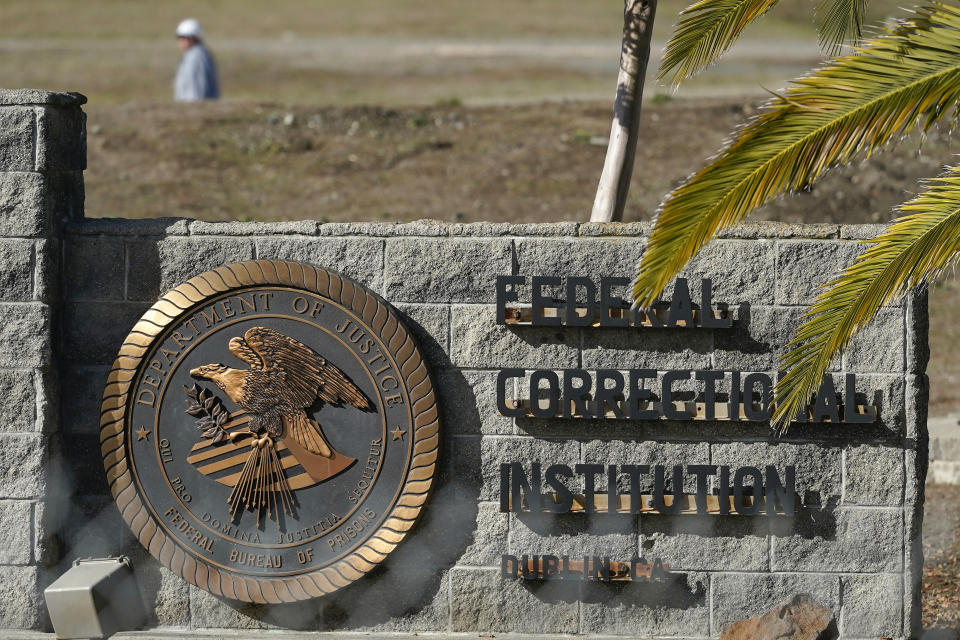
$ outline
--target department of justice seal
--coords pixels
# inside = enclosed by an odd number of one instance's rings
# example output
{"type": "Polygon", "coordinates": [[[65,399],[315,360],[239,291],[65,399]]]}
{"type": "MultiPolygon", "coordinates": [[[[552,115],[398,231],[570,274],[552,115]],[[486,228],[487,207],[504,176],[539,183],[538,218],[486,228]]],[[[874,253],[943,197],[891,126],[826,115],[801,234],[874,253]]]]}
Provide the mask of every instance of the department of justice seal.
{"type": "Polygon", "coordinates": [[[430,375],[416,342],[392,306],[359,284],[326,269],[294,262],[260,260],[227,265],[195,277],[166,294],[141,317],[124,342],[107,380],[101,411],[101,442],[107,479],[124,520],[154,557],[189,582],[212,593],[247,602],[274,603],[302,600],[330,593],[364,576],[402,541],[416,521],[433,484],[439,445],[438,409],[430,375]]]}

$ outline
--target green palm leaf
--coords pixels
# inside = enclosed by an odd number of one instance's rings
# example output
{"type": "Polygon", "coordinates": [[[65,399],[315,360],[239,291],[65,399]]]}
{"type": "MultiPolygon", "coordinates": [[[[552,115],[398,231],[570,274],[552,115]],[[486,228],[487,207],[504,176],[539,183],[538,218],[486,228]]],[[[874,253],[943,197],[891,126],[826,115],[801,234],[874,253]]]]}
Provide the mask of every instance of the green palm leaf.
{"type": "Polygon", "coordinates": [[[676,83],[701,71],[722,55],[735,41],[748,25],[768,11],[779,0],[699,0],[681,12],[681,18],[667,47],[657,76],[660,80],[670,74],[672,83],[676,83]]]}
{"type": "Polygon", "coordinates": [[[827,67],[792,83],[784,95],[775,97],[755,120],[742,129],[735,140],[704,168],[671,193],[662,205],[632,288],[635,301],[640,306],[650,306],[666,285],[719,230],[735,223],[752,210],[785,192],[802,189],[832,166],[850,161],[861,151],[871,152],[919,126],[925,130],[947,115],[960,99],[960,9],[937,4],[919,11],[912,20],[882,34],[852,55],[834,59],[827,67]]]}
{"type": "Polygon", "coordinates": [[[854,334],[873,318],[882,305],[905,294],[918,285],[925,283],[957,264],[960,250],[960,167],[954,165],[939,177],[929,181],[927,190],[901,206],[900,211],[906,214],[876,238],[865,242],[872,246],[821,293],[806,315],[781,363],[789,371],[778,383],[776,390],[777,403],[772,422],[783,430],[791,418],[807,405],[832,357],[845,349],[854,334]]]}
{"type": "Polygon", "coordinates": [[[856,44],[862,39],[862,29],[868,0],[820,0],[816,10],[816,17],[819,43],[821,48],[833,55],[838,54],[843,43],[849,40],[856,44]]]}

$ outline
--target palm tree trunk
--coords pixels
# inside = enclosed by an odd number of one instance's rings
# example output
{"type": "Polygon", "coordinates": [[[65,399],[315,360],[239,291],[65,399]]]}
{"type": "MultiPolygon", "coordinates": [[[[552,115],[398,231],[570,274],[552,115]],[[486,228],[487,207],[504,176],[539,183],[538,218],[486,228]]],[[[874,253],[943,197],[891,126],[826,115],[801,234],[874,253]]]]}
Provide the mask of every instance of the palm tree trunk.
{"type": "Polygon", "coordinates": [[[651,34],[658,0],[625,0],[623,37],[613,121],[603,170],[601,175],[591,216],[591,222],[621,221],[632,174],[637,140],[637,133],[645,75],[650,53],[651,34]]]}

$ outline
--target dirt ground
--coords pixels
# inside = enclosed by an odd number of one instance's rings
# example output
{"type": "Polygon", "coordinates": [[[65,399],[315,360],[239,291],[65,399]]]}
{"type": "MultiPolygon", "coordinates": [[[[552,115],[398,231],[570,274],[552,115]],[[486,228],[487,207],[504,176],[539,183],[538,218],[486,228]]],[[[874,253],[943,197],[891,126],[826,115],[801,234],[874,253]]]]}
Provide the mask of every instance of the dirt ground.
{"type": "MultiPolygon", "coordinates": [[[[409,220],[413,219],[523,221],[583,220],[588,216],[604,154],[611,113],[609,103],[565,102],[467,108],[456,103],[424,107],[315,107],[225,103],[193,105],[147,104],[108,106],[91,104],[88,109],[88,216],[144,216],[185,215],[206,219],[409,220]]],[[[650,219],[662,197],[718,149],[727,135],[756,111],[756,100],[674,100],[661,98],[644,107],[633,183],[626,214],[628,220],[650,219]]],[[[807,193],[779,200],[751,215],[752,219],[815,222],[882,222],[893,218],[892,207],[918,188],[917,178],[934,175],[950,159],[951,141],[937,134],[924,141],[910,138],[894,151],[831,174],[807,193]]]]}

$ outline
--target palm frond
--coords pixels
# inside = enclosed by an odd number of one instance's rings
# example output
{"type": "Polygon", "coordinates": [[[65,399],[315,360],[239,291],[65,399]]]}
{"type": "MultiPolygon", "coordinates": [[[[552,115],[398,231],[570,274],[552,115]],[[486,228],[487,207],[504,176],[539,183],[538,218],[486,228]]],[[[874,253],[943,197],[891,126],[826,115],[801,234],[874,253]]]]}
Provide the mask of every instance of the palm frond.
{"type": "Polygon", "coordinates": [[[816,12],[816,19],[820,48],[832,55],[838,55],[844,42],[850,41],[854,44],[859,44],[861,39],[864,19],[868,2],[867,0],[819,0],[816,12]]]}
{"type": "Polygon", "coordinates": [[[658,80],[671,75],[671,82],[675,84],[703,70],[724,53],[736,40],[747,26],[768,11],[779,0],[699,0],[681,12],[681,18],[667,46],[658,74],[658,80]]]}
{"type": "Polygon", "coordinates": [[[792,418],[809,402],[833,356],[845,349],[854,335],[888,302],[931,280],[956,264],[960,255],[960,166],[949,167],[941,176],[929,181],[925,191],[899,207],[904,215],[878,237],[865,242],[871,245],[842,275],[827,286],[807,313],[805,322],[799,327],[780,363],[788,371],[776,386],[777,403],[772,422],[783,430],[792,418]]]}
{"type": "Polygon", "coordinates": [[[801,190],[832,166],[850,161],[864,150],[868,154],[920,126],[924,131],[951,112],[960,98],[960,8],[937,4],[919,11],[913,19],[883,33],[854,54],[832,60],[828,66],[792,83],[785,93],[772,99],[758,116],[713,161],[668,195],[660,210],[632,289],[636,304],[649,307],[681,268],[721,229],[738,222],[745,214],[787,191],[801,190]]]}

